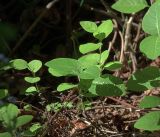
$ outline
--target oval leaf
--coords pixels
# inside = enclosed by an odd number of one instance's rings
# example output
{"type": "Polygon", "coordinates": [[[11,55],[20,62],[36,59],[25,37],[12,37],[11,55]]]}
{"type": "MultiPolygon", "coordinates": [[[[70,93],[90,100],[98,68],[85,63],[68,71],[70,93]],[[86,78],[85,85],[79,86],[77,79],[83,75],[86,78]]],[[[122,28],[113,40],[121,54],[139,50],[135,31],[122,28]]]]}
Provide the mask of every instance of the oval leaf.
{"type": "Polygon", "coordinates": [[[37,92],[37,91],[36,87],[32,86],[28,88],[27,88],[25,92],[28,93],[30,93],[37,92]]]}
{"type": "Polygon", "coordinates": [[[12,67],[17,70],[23,70],[27,68],[27,62],[25,60],[21,59],[15,59],[10,61],[12,67]]]}
{"type": "Polygon", "coordinates": [[[158,107],[156,106],[160,105],[160,97],[154,96],[147,96],[140,102],[139,107],[142,108],[147,108],[158,107]]]}
{"type": "Polygon", "coordinates": [[[36,73],[42,66],[42,62],[39,60],[33,60],[29,62],[28,65],[28,69],[32,72],[36,73]]]}
{"type": "Polygon", "coordinates": [[[71,89],[75,87],[77,87],[77,85],[69,83],[62,83],[57,87],[57,91],[61,92],[66,90],[71,89]]]}
{"type": "Polygon", "coordinates": [[[91,54],[85,55],[79,58],[78,60],[82,68],[84,69],[94,65],[98,65],[99,63],[100,58],[100,54],[94,53],[95,54],[91,54]]]}
{"type": "Polygon", "coordinates": [[[82,72],[81,73],[79,76],[80,79],[94,79],[100,76],[101,71],[99,67],[95,66],[90,66],[92,67],[89,67],[82,72]]]}
{"type": "Polygon", "coordinates": [[[64,76],[53,69],[52,68],[48,68],[48,72],[52,75],[58,77],[64,76]]]}
{"type": "Polygon", "coordinates": [[[77,60],[68,58],[56,58],[58,59],[54,59],[50,61],[45,64],[47,67],[51,68],[51,74],[53,74],[55,76],[69,76],[67,75],[75,76],[79,75],[81,70],[80,64],[77,60]]]}
{"type": "Polygon", "coordinates": [[[40,81],[40,77],[26,77],[24,78],[26,82],[31,83],[38,83],[36,82],[40,81]]]}
{"type": "Polygon", "coordinates": [[[112,61],[114,62],[110,62],[105,65],[104,68],[111,71],[114,71],[121,68],[122,67],[122,63],[118,61],[112,61]]]}
{"type": "Polygon", "coordinates": [[[97,30],[93,33],[93,36],[101,41],[109,35],[113,30],[113,24],[111,20],[107,20],[105,21],[104,21],[99,25],[97,30]]]}
{"type": "Polygon", "coordinates": [[[151,112],[145,115],[138,120],[134,125],[135,128],[140,129],[151,131],[158,130],[160,130],[160,111],[156,111],[158,112],[151,112]]]}
{"type": "Polygon", "coordinates": [[[142,27],[145,32],[152,35],[156,35],[160,36],[160,16],[159,12],[160,6],[160,2],[159,1],[152,4],[148,11],[145,15],[142,21],[142,27]]]}
{"type": "Polygon", "coordinates": [[[102,46],[102,43],[96,43],[98,44],[92,43],[88,43],[80,45],[79,50],[82,54],[85,54],[89,52],[94,51],[98,49],[102,46]]]}
{"type": "Polygon", "coordinates": [[[101,55],[100,60],[101,58],[100,63],[102,66],[108,58],[109,54],[109,52],[110,51],[106,50],[102,52],[101,55]]]}
{"type": "Polygon", "coordinates": [[[118,11],[123,13],[127,13],[130,14],[131,13],[135,13],[143,9],[149,5],[147,4],[146,0],[118,0],[117,2],[112,5],[112,8],[118,11]]]}
{"type": "Polygon", "coordinates": [[[21,116],[20,115],[17,119],[16,117],[16,123],[15,124],[16,128],[17,128],[23,125],[28,123],[29,122],[33,119],[33,116],[31,115],[25,115],[21,116]]]}
{"type": "Polygon", "coordinates": [[[153,59],[152,60],[157,58],[160,54],[160,37],[156,36],[150,36],[145,38],[141,41],[140,46],[140,51],[144,53],[149,59],[153,59]]]}
{"type": "Polygon", "coordinates": [[[97,26],[96,23],[89,21],[81,21],[80,24],[83,29],[88,32],[91,33],[95,32],[97,30],[97,26]]]}

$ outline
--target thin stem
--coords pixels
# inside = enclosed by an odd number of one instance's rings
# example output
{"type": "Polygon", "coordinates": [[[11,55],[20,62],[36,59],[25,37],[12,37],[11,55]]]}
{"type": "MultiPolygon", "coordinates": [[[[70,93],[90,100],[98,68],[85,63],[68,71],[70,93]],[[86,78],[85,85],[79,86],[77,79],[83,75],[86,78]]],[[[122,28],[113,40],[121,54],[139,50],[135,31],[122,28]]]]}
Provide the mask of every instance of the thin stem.
{"type": "Polygon", "coordinates": [[[119,34],[121,39],[121,49],[120,58],[120,62],[123,63],[123,62],[124,58],[123,60],[124,56],[124,42],[123,35],[121,31],[118,31],[119,34]]]}
{"type": "Polygon", "coordinates": [[[130,35],[132,23],[134,17],[132,16],[134,15],[132,15],[127,22],[125,34],[125,39],[124,48],[124,52],[126,52],[127,51],[130,38],[130,35]]]}

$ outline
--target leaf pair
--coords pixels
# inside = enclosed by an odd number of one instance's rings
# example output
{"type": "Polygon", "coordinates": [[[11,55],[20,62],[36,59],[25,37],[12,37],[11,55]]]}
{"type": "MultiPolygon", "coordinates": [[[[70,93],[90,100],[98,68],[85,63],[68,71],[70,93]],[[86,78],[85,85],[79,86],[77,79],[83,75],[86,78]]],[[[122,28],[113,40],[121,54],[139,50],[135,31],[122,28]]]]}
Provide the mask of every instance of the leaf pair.
{"type": "Polygon", "coordinates": [[[13,59],[15,60],[11,60],[10,62],[13,68],[17,70],[22,70],[27,69],[32,72],[35,73],[42,67],[42,62],[39,60],[33,60],[28,63],[26,61],[22,59],[13,59]]]}
{"type": "Polygon", "coordinates": [[[81,21],[80,24],[83,29],[88,32],[94,34],[92,35],[100,41],[100,42],[107,37],[108,37],[108,36],[113,30],[113,24],[111,20],[105,20],[107,21],[103,21],[98,27],[96,23],[89,21],[81,21]]]}

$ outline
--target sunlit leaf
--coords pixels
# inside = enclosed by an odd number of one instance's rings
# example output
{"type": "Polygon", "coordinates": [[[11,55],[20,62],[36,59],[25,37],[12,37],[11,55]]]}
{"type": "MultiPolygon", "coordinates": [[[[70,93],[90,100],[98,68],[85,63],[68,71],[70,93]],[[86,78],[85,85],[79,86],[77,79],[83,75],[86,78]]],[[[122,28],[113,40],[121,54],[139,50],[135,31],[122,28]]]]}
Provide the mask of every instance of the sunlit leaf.
{"type": "Polygon", "coordinates": [[[76,84],[68,83],[60,83],[62,84],[58,85],[57,90],[58,91],[60,92],[71,89],[75,87],[77,87],[77,85],[76,84]]]}
{"type": "Polygon", "coordinates": [[[79,78],[82,79],[94,79],[100,76],[101,71],[99,67],[96,66],[92,66],[85,69],[85,70],[80,73],[79,78]]]}
{"type": "Polygon", "coordinates": [[[149,5],[147,4],[146,0],[118,0],[117,2],[112,5],[112,8],[118,11],[123,13],[127,13],[130,14],[131,13],[135,13],[143,9],[149,5]]]}
{"type": "Polygon", "coordinates": [[[142,23],[142,27],[145,32],[152,35],[156,35],[160,36],[160,16],[159,12],[160,6],[160,2],[158,2],[160,1],[156,2],[153,4],[151,6],[143,18],[142,23]]]}
{"type": "Polygon", "coordinates": [[[32,93],[37,92],[37,91],[36,87],[32,86],[28,88],[27,88],[25,92],[28,93],[32,93]]]}
{"type": "Polygon", "coordinates": [[[100,64],[103,65],[108,58],[109,54],[109,52],[110,51],[106,50],[102,52],[101,55],[100,60],[100,64]]]}
{"type": "Polygon", "coordinates": [[[156,106],[160,105],[160,97],[154,96],[147,96],[140,102],[139,107],[142,108],[147,108],[158,107],[156,106]]]}
{"type": "Polygon", "coordinates": [[[75,76],[79,75],[81,71],[81,67],[79,62],[77,62],[79,61],[74,59],[68,58],[56,58],[58,59],[54,59],[50,61],[45,64],[47,67],[51,68],[50,70],[51,74],[53,74],[55,76],[75,76]]]}
{"type": "Polygon", "coordinates": [[[150,36],[145,38],[141,41],[140,46],[140,51],[144,53],[149,59],[153,59],[152,60],[157,58],[160,54],[160,36],[150,36]]]}
{"type": "Polygon", "coordinates": [[[113,24],[111,20],[107,20],[105,21],[104,21],[99,25],[97,29],[93,34],[93,36],[101,41],[109,35],[113,30],[113,24]]]}
{"type": "Polygon", "coordinates": [[[15,60],[11,60],[10,62],[13,68],[17,70],[23,70],[27,68],[27,62],[25,60],[21,59],[13,59],[15,60]]]}
{"type": "Polygon", "coordinates": [[[28,65],[28,69],[32,72],[36,73],[42,66],[42,62],[39,60],[33,60],[29,62],[28,65]]]}
{"type": "Polygon", "coordinates": [[[140,129],[151,131],[160,130],[160,111],[154,111],[156,112],[152,112],[148,113],[139,119],[138,120],[134,125],[135,128],[140,129]]]}
{"type": "Polygon", "coordinates": [[[80,24],[83,29],[88,32],[91,33],[95,32],[97,30],[97,26],[96,23],[89,21],[81,21],[80,24]]]}
{"type": "Polygon", "coordinates": [[[79,50],[82,54],[85,54],[89,52],[94,51],[98,49],[102,46],[102,43],[96,43],[98,44],[92,43],[88,43],[80,45],[79,50]]]}
{"type": "Polygon", "coordinates": [[[104,68],[111,71],[114,71],[121,68],[122,67],[122,63],[118,61],[112,61],[114,62],[110,62],[105,65],[104,68]]]}
{"type": "Polygon", "coordinates": [[[40,81],[40,77],[26,77],[24,78],[26,82],[31,83],[38,83],[36,82],[40,81]]]}

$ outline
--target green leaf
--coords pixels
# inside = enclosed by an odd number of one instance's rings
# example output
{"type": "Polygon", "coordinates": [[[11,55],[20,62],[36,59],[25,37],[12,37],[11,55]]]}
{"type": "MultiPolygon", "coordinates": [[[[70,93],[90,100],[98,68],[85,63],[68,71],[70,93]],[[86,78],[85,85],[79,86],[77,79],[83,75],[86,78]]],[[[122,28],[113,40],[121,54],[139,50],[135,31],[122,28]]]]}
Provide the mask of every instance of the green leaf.
{"type": "Polygon", "coordinates": [[[101,71],[99,67],[95,66],[92,66],[87,68],[82,72],[80,73],[79,78],[82,79],[94,79],[100,76],[101,71]]]}
{"type": "Polygon", "coordinates": [[[40,81],[40,77],[26,77],[24,78],[26,82],[31,83],[38,83],[36,82],[40,81]]]}
{"type": "Polygon", "coordinates": [[[131,13],[135,13],[143,9],[149,5],[147,4],[146,0],[118,0],[117,2],[112,5],[112,8],[118,11],[123,13],[127,13],[130,14],[131,13]]]}
{"type": "Polygon", "coordinates": [[[32,72],[36,73],[42,66],[42,62],[39,60],[33,60],[29,62],[28,65],[28,69],[32,72]]]}
{"type": "Polygon", "coordinates": [[[99,25],[97,29],[93,34],[93,36],[101,41],[109,35],[113,30],[113,24],[111,20],[107,20],[105,21],[104,21],[99,25]]]}
{"type": "Polygon", "coordinates": [[[27,93],[31,93],[38,92],[35,86],[30,86],[32,87],[27,88],[25,92],[27,93]]]}
{"type": "Polygon", "coordinates": [[[105,65],[104,68],[111,71],[114,71],[121,68],[122,67],[122,63],[118,61],[112,61],[114,62],[110,62],[105,65]]]}
{"type": "Polygon", "coordinates": [[[108,58],[109,54],[109,52],[110,51],[106,50],[101,53],[101,57],[100,64],[103,65],[108,58]]]}
{"type": "Polygon", "coordinates": [[[119,96],[125,94],[125,89],[126,91],[125,85],[124,85],[122,80],[120,78],[112,76],[113,75],[105,74],[107,75],[103,75],[102,77],[97,78],[94,80],[93,81],[94,84],[96,84],[96,91],[97,95],[102,96],[119,96]]]}
{"type": "Polygon", "coordinates": [[[154,96],[147,96],[140,102],[139,107],[142,108],[147,108],[158,107],[156,106],[160,105],[160,97],[154,96]]]}
{"type": "Polygon", "coordinates": [[[96,84],[94,84],[92,79],[80,79],[79,86],[78,84],[79,88],[80,90],[81,88],[81,94],[86,97],[93,97],[97,96],[96,89],[96,84]]]}
{"type": "Polygon", "coordinates": [[[31,115],[21,115],[23,116],[18,116],[20,117],[16,118],[16,123],[15,124],[16,128],[18,128],[23,125],[27,124],[29,122],[33,119],[33,116],[31,115]]]}
{"type": "Polygon", "coordinates": [[[87,68],[91,66],[98,65],[99,64],[100,56],[99,54],[95,53],[93,54],[91,54],[85,55],[79,58],[78,61],[79,61],[81,66],[83,69],[87,68]]]}
{"type": "Polygon", "coordinates": [[[0,107],[0,121],[3,121],[4,128],[5,127],[9,129],[14,129],[15,128],[14,121],[17,116],[19,112],[19,110],[17,106],[13,104],[7,104],[0,107]]]}
{"type": "Polygon", "coordinates": [[[29,129],[23,132],[22,135],[26,137],[36,136],[37,132],[43,127],[39,124],[41,123],[35,123],[30,127],[29,128],[29,129]]]}
{"type": "Polygon", "coordinates": [[[140,46],[140,51],[144,53],[149,59],[153,59],[152,60],[157,58],[160,54],[160,37],[158,36],[150,36],[145,38],[141,41],[140,46]]]}
{"type": "Polygon", "coordinates": [[[39,124],[41,123],[36,123],[34,124],[30,127],[30,131],[33,132],[35,132],[41,128],[43,127],[39,124]]]}
{"type": "Polygon", "coordinates": [[[151,131],[160,130],[160,111],[154,111],[156,112],[152,112],[148,113],[139,119],[134,125],[135,128],[140,129],[151,131]]]}
{"type": "Polygon", "coordinates": [[[27,68],[27,62],[25,60],[21,59],[15,59],[10,61],[12,67],[17,70],[23,70],[27,68]]]}
{"type": "Polygon", "coordinates": [[[105,84],[101,85],[97,85],[96,88],[96,92],[98,96],[121,96],[123,93],[121,89],[116,86],[112,84],[105,84]]]}
{"type": "Polygon", "coordinates": [[[58,84],[57,91],[61,92],[66,90],[71,89],[75,87],[77,87],[77,85],[69,83],[61,83],[59,86],[58,84]]]}
{"type": "Polygon", "coordinates": [[[95,80],[84,79],[80,79],[79,87],[82,91],[82,94],[86,97],[103,96],[117,96],[124,95],[126,91],[125,85],[124,85],[122,80],[120,78],[112,76],[112,75],[107,74],[105,75],[101,75],[103,76],[93,79],[95,80]]]}
{"type": "Polygon", "coordinates": [[[88,32],[91,33],[95,32],[97,30],[97,26],[96,23],[89,21],[81,21],[80,24],[83,29],[88,32]]]}
{"type": "Polygon", "coordinates": [[[160,72],[159,68],[153,67],[148,67],[142,70],[138,70],[133,74],[129,80],[128,79],[127,86],[128,90],[135,91],[143,91],[154,88],[155,87],[159,87],[160,81],[160,72]]]}
{"type": "Polygon", "coordinates": [[[58,77],[64,76],[63,75],[59,73],[55,70],[51,68],[48,68],[48,72],[52,75],[58,77]]]}
{"type": "Polygon", "coordinates": [[[2,132],[4,133],[0,133],[0,137],[12,137],[12,135],[8,132],[2,132]]]}
{"type": "Polygon", "coordinates": [[[0,99],[1,99],[5,98],[8,94],[8,90],[6,89],[0,89],[0,99]]]}
{"type": "Polygon", "coordinates": [[[75,76],[79,75],[81,71],[80,63],[77,60],[69,58],[56,58],[58,59],[54,59],[50,61],[45,64],[47,67],[51,68],[50,72],[55,76],[75,76]],[[54,74],[55,72],[55,75],[54,74]]]}
{"type": "Polygon", "coordinates": [[[102,46],[102,43],[96,43],[98,44],[92,43],[88,43],[80,45],[79,50],[82,54],[85,54],[89,52],[94,51],[98,49],[102,46]]]}
{"type": "Polygon", "coordinates": [[[145,32],[152,35],[156,35],[160,36],[160,16],[159,12],[160,6],[160,2],[155,2],[155,3],[151,5],[151,6],[145,15],[142,21],[142,27],[145,32]]]}

